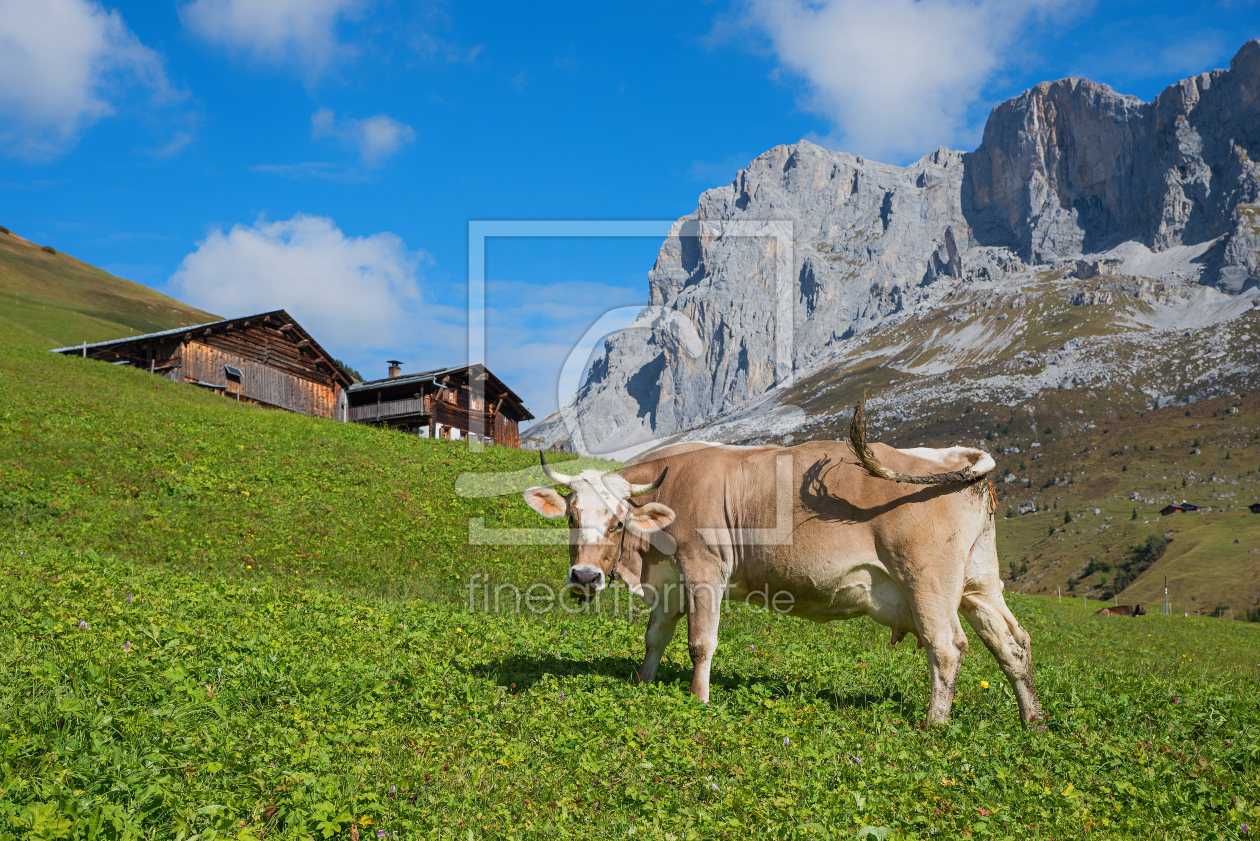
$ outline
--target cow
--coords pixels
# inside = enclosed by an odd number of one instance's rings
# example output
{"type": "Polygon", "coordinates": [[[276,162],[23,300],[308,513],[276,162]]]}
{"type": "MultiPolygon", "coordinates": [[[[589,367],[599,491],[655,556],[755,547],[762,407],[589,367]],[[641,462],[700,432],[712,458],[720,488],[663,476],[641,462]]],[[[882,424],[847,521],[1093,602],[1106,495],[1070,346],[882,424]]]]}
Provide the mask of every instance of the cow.
{"type": "Polygon", "coordinates": [[[551,483],[569,490],[564,496],[548,485],[526,489],[525,501],[544,518],[568,518],[570,559],[566,588],[585,600],[604,588],[615,574],[650,606],[643,661],[636,678],[651,683],[679,619],[686,614],[689,652],[694,668],[690,692],[707,704],[722,601],[734,597],[818,622],[867,616],[891,629],[894,646],[909,632],[926,651],[932,684],[927,723],[947,723],[967,639],[958,617],[960,611],[998,662],[1015,693],[1022,723],[1043,730],[1028,635],[1005,604],[995,541],[995,495],[985,476],[997,466],[989,453],[967,447],[902,449],[867,443],[864,405],[856,406],[849,441],[816,441],[789,447],[684,443],[649,452],[620,471],[585,470],[572,476],[554,471],[540,452],[543,471],[551,483]]]}
{"type": "Polygon", "coordinates": [[[1116,606],[1108,607],[1098,610],[1095,615],[1107,617],[1117,616],[1130,617],[1135,617],[1146,615],[1146,612],[1139,603],[1131,606],[1116,606]]]}

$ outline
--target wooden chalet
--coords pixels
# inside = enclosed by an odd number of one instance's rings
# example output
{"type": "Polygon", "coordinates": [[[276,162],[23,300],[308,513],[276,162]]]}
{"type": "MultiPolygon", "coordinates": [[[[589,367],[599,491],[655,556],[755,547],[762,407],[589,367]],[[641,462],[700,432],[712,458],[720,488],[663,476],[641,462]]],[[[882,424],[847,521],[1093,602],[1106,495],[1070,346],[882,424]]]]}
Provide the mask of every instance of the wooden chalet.
{"type": "Polygon", "coordinates": [[[1260,514],[1260,503],[1253,503],[1248,506],[1251,514],[1260,514]]]}
{"type": "Polygon", "coordinates": [[[403,376],[400,362],[390,361],[389,376],[384,379],[354,384],[349,389],[349,421],[380,425],[430,438],[479,440],[491,444],[516,448],[520,446],[519,423],[534,418],[515,393],[482,365],[441,369],[403,376]]]}
{"type": "Polygon", "coordinates": [[[193,384],[242,402],[248,402],[341,421],[349,420],[347,390],[353,382],[312,337],[284,309],[271,312],[102,342],[59,348],[52,351],[141,368],[173,381],[193,384]]]}
{"type": "Polygon", "coordinates": [[[1160,510],[1160,514],[1164,516],[1180,513],[1195,512],[1202,511],[1201,507],[1191,503],[1185,502],[1178,504],[1171,504],[1166,506],[1160,510]]]}

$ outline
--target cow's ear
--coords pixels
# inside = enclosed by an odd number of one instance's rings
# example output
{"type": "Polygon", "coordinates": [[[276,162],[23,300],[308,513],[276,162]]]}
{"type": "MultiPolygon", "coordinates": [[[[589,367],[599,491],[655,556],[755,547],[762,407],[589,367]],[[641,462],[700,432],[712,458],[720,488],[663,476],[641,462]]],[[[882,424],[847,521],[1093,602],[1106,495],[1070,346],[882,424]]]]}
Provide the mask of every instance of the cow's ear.
{"type": "Polygon", "coordinates": [[[524,498],[528,505],[538,513],[547,518],[552,519],[564,516],[566,512],[566,506],[564,498],[551,487],[541,486],[528,488],[523,494],[524,498]]]}
{"type": "Polygon", "coordinates": [[[653,502],[633,509],[628,522],[628,526],[631,532],[641,537],[662,530],[674,522],[676,512],[661,503],[653,502]]]}

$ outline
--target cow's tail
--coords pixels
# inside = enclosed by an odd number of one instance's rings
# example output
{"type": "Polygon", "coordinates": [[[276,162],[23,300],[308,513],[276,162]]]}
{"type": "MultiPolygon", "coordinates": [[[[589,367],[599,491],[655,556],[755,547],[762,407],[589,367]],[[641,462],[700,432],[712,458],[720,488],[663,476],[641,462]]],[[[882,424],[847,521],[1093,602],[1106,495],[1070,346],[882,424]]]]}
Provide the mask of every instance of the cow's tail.
{"type": "Polygon", "coordinates": [[[919,476],[900,473],[892,470],[880,463],[867,444],[867,422],[865,412],[865,396],[861,401],[855,406],[853,419],[850,428],[850,440],[861,465],[871,476],[903,483],[929,485],[969,482],[982,478],[996,466],[991,458],[983,459],[976,465],[952,472],[919,476]]]}

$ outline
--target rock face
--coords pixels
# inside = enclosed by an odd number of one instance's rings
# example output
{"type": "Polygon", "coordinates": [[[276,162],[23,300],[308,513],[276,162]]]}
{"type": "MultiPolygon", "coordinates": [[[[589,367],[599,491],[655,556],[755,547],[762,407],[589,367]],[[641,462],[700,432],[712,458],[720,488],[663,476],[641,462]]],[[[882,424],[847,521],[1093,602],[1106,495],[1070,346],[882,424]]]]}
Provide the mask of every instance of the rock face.
{"type": "Polygon", "coordinates": [[[987,122],[981,146],[968,158],[962,205],[980,243],[1010,247],[1026,262],[1041,264],[1080,254],[1103,252],[1125,241],[1138,241],[1155,251],[1222,238],[1221,257],[1213,261],[1203,280],[1231,293],[1258,279],[1246,254],[1234,254],[1228,246],[1240,227],[1236,206],[1255,202],[1260,193],[1260,175],[1250,155],[1260,147],[1260,41],[1250,41],[1234,57],[1230,69],[1201,74],[1174,84],[1149,104],[1087,80],[1072,79],[1043,83],[995,108],[987,122]]]}
{"type": "MultiPolygon", "coordinates": [[[[635,326],[610,337],[579,393],[556,415],[531,429],[525,439],[544,446],[567,441],[586,452],[625,455],[644,444],[700,426],[822,365],[837,348],[894,321],[928,311],[959,290],[1038,270],[1065,270],[1081,280],[1112,275],[1139,242],[1147,257],[1142,278],[1191,280],[1233,295],[1260,284],[1260,172],[1251,157],[1260,153],[1260,40],[1246,43],[1227,69],[1203,74],[1171,86],[1149,104],[1080,78],[1043,83],[993,109],[979,149],[969,154],[941,148],[907,167],[886,165],[803,142],[773,148],[756,159],[729,185],[702,193],[697,210],[675,223],[650,274],[650,306],[635,326]],[[768,236],[776,222],[789,236],[768,236]]],[[[1097,291],[1081,293],[1080,305],[1104,303],[1097,291]]]]}

